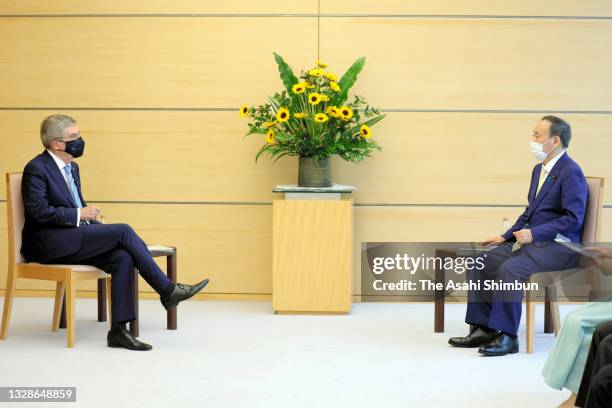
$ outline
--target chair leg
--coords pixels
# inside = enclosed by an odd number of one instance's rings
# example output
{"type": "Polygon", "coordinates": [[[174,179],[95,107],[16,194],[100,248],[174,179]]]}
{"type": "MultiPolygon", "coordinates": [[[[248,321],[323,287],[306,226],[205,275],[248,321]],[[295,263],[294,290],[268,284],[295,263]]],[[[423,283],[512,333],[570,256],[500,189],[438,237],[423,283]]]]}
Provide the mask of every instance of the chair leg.
{"type": "Polygon", "coordinates": [[[98,321],[103,322],[107,321],[107,308],[106,295],[107,297],[106,290],[106,282],[105,284],[106,279],[97,279],[97,292],[98,314],[98,321]]]}
{"type": "Polygon", "coordinates": [[[5,293],[3,310],[2,323],[0,331],[0,339],[6,339],[8,331],[8,326],[9,326],[13,300],[15,291],[16,284],[14,276],[14,272],[13,268],[9,268],[7,279],[7,284],[5,293]]]}
{"type": "Polygon", "coordinates": [[[111,291],[111,277],[104,279],[106,287],[107,305],[108,305],[107,310],[108,308],[108,318],[109,330],[112,326],[112,312],[111,291]]]}
{"type": "Polygon", "coordinates": [[[552,319],[554,327],[554,331],[555,337],[557,336],[559,332],[561,327],[560,316],[559,303],[555,301],[551,303],[551,309],[552,319]]]}
{"type": "Polygon", "coordinates": [[[75,312],[76,290],[76,280],[75,273],[71,271],[67,272],[66,287],[66,303],[67,337],[67,347],[71,348],[74,347],[75,329],[75,312]]]}
{"type": "Polygon", "coordinates": [[[61,311],[63,304],[63,300],[65,292],[66,286],[65,282],[59,280],[56,285],[56,292],[55,296],[53,317],[51,330],[55,332],[59,329],[61,311]]]}
{"type": "Polygon", "coordinates": [[[63,298],[60,316],[59,327],[61,329],[66,329],[67,325],[66,324],[66,294],[64,294],[64,298],[63,298]]]}
{"type": "Polygon", "coordinates": [[[555,299],[554,294],[553,287],[549,286],[545,287],[544,312],[544,333],[554,333],[554,314],[553,316],[554,311],[552,309],[552,305],[555,299]]]}
{"type": "Polygon", "coordinates": [[[528,290],[526,292],[526,352],[530,354],[534,353],[534,349],[535,325],[535,305],[533,302],[533,295],[532,291],[528,290]]]}
{"type": "Polygon", "coordinates": [[[557,301],[556,292],[556,288],[553,286],[549,286],[545,288],[545,293],[547,309],[547,312],[549,316],[550,324],[549,323],[550,329],[547,333],[554,333],[556,337],[560,329],[560,319],[559,304],[557,301]]]}
{"type": "Polygon", "coordinates": [[[139,275],[138,270],[135,268],[133,269],[134,275],[133,293],[134,303],[135,319],[129,323],[129,327],[130,331],[134,337],[139,337],[139,320],[138,297],[138,292],[139,294],[138,285],[138,279],[139,275]]]}

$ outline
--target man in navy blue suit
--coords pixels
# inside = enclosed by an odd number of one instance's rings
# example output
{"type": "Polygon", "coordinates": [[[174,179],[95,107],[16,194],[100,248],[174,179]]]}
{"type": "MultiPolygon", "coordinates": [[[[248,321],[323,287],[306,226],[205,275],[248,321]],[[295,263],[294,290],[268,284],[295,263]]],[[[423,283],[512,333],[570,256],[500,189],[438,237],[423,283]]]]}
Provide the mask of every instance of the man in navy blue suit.
{"type": "Polygon", "coordinates": [[[481,283],[481,288],[468,292],[468,304],[465,322],[472,326],[467,337],[454,337],[448,340],[450,344],[457,347],[479,347],[479,353],[488,356],[499,356],[518,352],[517,333],[521,318],[523,289],[486,290],[484,281],[516,284],[517,288],[534,273],[563,270],[576,266],[577,258],[576,253],[553,241],[559,233],[574,242],[580,242],[588,196],[588,188],[581,167],[565,153],[571,138],[570,124],[555,116],[544,116],[534,129],[531,150],[534,157],[541,162],[534,167],[528,194],[528,205],[514,225],[502,235],[485,240],[482,244],[498,246],[487,253],[482,270],[473,270],[468,273],[468,281],[481,283]]]}
{"type": "Polygon", "coordinates": [[[151,350],[151,346],[136,339],[126,328],[126,323],[135,319],[134,300],[133,296],[134,268],[138,269],[139,273],[160,296],[160,300],[166,309],[174,308],[180,301],[190,298],[205,287],[210,280],[206,279],[194,285],[175,284],[170,281],[153,260],[143,241],[128,224],[103,224],[97,221],[100,211],[97,207],[88,205],[82,196],[79,168],[74,160],[83,154],[85,144],[75,120],[65,115],[52,115],[42,121],[40,133],[45,150],[25,165],[22,181],[22,193],[25,211],[25,220],[21,252],[28,262],[93,265],[111,274],[112,327],[107,336],[107,346],[126,348],[132,350],[151,350]]]}

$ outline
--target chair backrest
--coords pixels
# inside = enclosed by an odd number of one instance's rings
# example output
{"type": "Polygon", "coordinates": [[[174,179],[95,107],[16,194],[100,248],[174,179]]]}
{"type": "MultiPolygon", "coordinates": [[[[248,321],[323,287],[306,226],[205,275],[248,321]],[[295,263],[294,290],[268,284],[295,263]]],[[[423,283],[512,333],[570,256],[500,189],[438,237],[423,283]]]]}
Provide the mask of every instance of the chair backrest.
{"type": "Polygon", "coordinates": [[[21,190],[22,178],[22,173],[14,173],[6,173],[7,208],[8,222],[8,244],[9,252],[8,256],[9,262],[9,268],[16,264],[26,262],[21,254],[22,234],[25,219],[24,208],[21,190]]]}
{"type": "Polygon", "coordinates": [[[588,186],[589,194],[585,216],[584,227],[582,235],[582,242],[586,245],[590,245],[599,241],[600,240],[603,209],[604,183],[604,177],[586,177],[586,181],[588,186]]]}

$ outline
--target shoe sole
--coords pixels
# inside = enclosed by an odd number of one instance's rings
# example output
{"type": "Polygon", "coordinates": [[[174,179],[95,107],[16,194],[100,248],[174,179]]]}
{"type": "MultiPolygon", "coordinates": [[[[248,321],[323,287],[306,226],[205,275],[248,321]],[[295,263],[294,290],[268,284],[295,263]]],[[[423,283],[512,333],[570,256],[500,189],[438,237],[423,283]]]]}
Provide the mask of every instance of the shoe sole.
{"type": "Polygon", "coordinates": [[[518,353],[519,350],[513,350],[509,352],[505,353],[496,353],[481,351],[479,349],[478,353],[486,357],[503,356],[505,355],[518,353]]]}
{"type": "Polygon", "coordinates": [[[450,345],[454,347],[463,348],[477,348],[487,344],[491,342],[493,340],[486,340],[488,341],[481,343],[483,344],[471,345],[456,345],[449,342],[447,343],[450,345]]]}
{"type": "Polygon", "coordinates": [[[149,349],[141,349],[129,348],[119,344],[113,343],[107,343],[107,346],[111,348],[123,348],[132,351],[149,351],[153,348],[149,349]]]}
{"type": "Polygon", "coordinates": [[[448,343],[450,346],[458,348],[477,348],[483,345],[457,345],[450,343],[448,343]]]}

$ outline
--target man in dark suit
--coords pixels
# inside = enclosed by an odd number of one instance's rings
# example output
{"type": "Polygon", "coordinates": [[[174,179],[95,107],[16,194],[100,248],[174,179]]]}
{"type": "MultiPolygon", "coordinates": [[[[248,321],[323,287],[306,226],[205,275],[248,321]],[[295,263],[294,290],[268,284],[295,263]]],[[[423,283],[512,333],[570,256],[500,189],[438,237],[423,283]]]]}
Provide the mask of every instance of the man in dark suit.
{"type": "Polygon", "coordinates": [[[41,140],[46,150],[29,162],[24,169],[22,181],[22,193],[25,211],[25,220],[21,252],[27,261],[44,263],[93,265],[111,274],[112,327],[107,336],[108,347],[120,347],[132,350],[151,350],[151,346],[136,339],[126,328],[126,323],[135,319],[134,300],[133,296],[134,268],[138,269],[139,273],[160,296],[160,300],[166,309],[174,308],[180,301],[190,298],[205,287],[210,280],[206,279],[194,285],[175,284],[170,281],[153,260],[143,241],[128,224],[103,224],[97,221],[100,211],[97,207],[87,205],[82,195],[79,168],[74,160],[83,154],[85,143],[81,136],[75,120],[65,115],[52,115],[43,120],[40,131],[41,140]]]}
{"type": "Polygon", "coordinates": [[[554,116],[544,116],[534,129],[531,147],[532,153],[539,162],[533,169],[528,196],[528,206],[512,227],[502,235],[486,240],[481,244],[498,246],[487,253],[483,270],[473,270],[468,273],[468,281],[481,283],[481,289],[468,292],[468,306],[465,320],[472,328],[467,336],[448,339],[450,344],[457,347],[479,347],[479,353],[488,356],[499,356],[518,352],[517,333],[521,318],[523,290],[519,289],[485,290],[483,281],[518,284],[524,283],[533,273],[540,272],[564,270],[575,266],[578,258],[574,252],[554,242],[558,233],[578,243],[581,238],[588,195],[588,188],[581,167],[569,157],[565,150],[569,145],[571,137],[571,127],[563,120],[554,116]]]}

